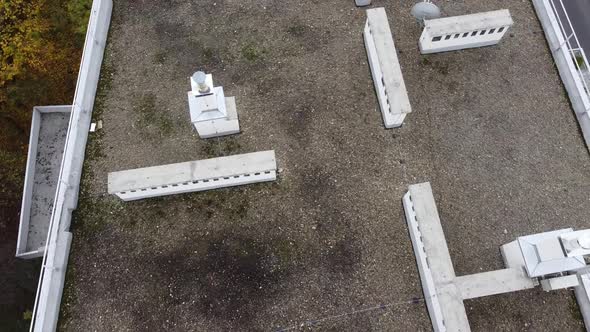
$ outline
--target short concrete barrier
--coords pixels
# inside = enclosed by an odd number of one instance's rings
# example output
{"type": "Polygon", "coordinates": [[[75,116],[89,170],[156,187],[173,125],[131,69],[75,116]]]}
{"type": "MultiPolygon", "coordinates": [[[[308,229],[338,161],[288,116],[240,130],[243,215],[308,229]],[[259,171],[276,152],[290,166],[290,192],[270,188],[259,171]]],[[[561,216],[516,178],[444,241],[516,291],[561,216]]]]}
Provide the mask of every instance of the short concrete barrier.
{"type": "Polygon", "coordinates": [[[488,46],[498,44],[502,38],[514,23],[508,10],[501,10],[465,15],[425,20],[424,22],[425,26],[419,41],[421,53],[425,54],[458,50],[471,48],[488,46]]]}
{"type": "Polygon", "coordinates": [[[406,114],[411,112],[411,108],[407,92],[392,35],[384,8],[367,9],[367,19],[364,31],[364,39],[370,67],[382,115],[384,123],[386,128],[393,128],[402,126],[406,114]]]}

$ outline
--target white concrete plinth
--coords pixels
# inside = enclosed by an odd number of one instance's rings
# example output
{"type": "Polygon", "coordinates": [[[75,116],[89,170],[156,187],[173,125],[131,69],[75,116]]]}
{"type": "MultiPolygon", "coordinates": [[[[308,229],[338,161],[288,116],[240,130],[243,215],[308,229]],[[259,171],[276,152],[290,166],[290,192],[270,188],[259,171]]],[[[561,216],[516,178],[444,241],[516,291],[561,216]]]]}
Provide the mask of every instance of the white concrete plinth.
{"type": "Polygon", "coordinates": [[[393,128],[402,126],[404,120],[406,115],[411,112],[411,108],[407,92],[392,35],[384,8],[367,9],[367,20],[363,34],[370,67],[384,123],[386,128],[393,128]]]}
{"type": "MultiPolygon", "coordinates": [[[[196,82],[191,78],[191,84],[192,90],[188,92],[188,96],[189,110],[192,123],[201,138],[210,138],[236,134],[240,132],[239,121],[235,101],[235,97],[225,97],[223,87],[217,87],[211,88],[210,92],[204,93],[199,92],[196,82]]],[[[212,86],[212,78],[210,74],[207,77],[207,84],[212,86]]]]}
{"type": "Polygon", "coordinates": [[[500,10],[466,15],[425,20],[425,26],[419,41],[420,50],[422,54],[426,54],[458,50],[470,48],[489,46],[499,43],[502,38],[514,23],[508,10],[500,10]]]}
{"type": "Polygon", "coordinates": [[[275,180],[277,167],[274,150],[201,160],[108,173],[108,192],[117,196],[125,201],[129,201],[153,197],[183,193],[208,190],[275,180]]]}
{"type": "Polygon", "coordinates": [[[240,133],[240,129],[238,117],[235,100],[235,97],[227,97],[225,100],[225,108],[227,111],[227,116],[222,118],[193,122],[193,124],[201,138],[209,138],[230,135],[240,133]]]}
{"type": "Polygon", "coordinates": [[[512,241],[512,242],[502,245],[500,249],[504,264],[506,268],[518,268],[525,269],[525,261],[519,246],[518,241],[512,241]]]}

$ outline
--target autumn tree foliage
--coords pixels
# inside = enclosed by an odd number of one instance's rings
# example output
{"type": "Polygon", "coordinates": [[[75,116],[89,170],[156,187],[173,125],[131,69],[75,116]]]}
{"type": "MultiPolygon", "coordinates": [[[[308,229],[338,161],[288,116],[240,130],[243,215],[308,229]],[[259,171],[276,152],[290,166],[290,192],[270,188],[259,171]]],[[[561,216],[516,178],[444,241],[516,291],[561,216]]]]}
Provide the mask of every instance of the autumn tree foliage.
{"type": "Polygon", "coordinates": [[[1,223],[15,220],[20,203],[32,107],[38,105],[50,105],[71,104],[73,96],[84,38],[92,0],[0,0],[0,233],[6,225],[1,223]]]}

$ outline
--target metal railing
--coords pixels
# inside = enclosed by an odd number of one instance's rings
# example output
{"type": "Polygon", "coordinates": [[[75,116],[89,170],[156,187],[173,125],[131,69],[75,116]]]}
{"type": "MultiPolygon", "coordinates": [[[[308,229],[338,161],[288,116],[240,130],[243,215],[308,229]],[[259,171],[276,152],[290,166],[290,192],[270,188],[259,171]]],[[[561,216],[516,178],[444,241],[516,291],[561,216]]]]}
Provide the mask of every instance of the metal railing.
{"type": "Polygon", "coordinates": [[[563,3],[563,0],[549,0],[550,4],[558,22],[561,31],[565,39],[565,40],[554,52],[565,46],[567,46],[569,52],[583,86],[586,94],[590,99],[590,64],[586,55],[579,41],[567,12],[563,3]],[[561,19],[562,15],[567,21],[567,25],[564,24],[561,19]],[[560,11],[556,7],[555,2],[558,2],[560,11]],[[574,46],[572,43],[572,37],[575,44],[574,46]],[[567,27],[570,31],[566,30],[567,27]]]}

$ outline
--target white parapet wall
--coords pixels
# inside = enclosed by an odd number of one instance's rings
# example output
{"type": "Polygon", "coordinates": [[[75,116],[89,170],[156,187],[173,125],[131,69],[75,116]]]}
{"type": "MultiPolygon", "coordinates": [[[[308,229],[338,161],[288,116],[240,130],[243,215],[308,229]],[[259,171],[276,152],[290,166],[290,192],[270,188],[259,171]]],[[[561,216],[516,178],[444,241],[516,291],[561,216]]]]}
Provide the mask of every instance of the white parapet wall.
{"type": "MultiPolygon", "coordinates": [[[[590,96],[585,85],[590,84],[590,80],[585,83],[584,81],[585,77],[579,73],[573,55],[573,50],[570,48],[571,44],[568,38],[576,38],[575,35],[566,36],[561,27],[550,0],[533,0],[532,2],[545,34],[546,39],[552,54],[560,76],[567,92],[573,109],[575,113],[582,131],[587,148],[590,149],[590,96]]],[[[567,26],[565,21],[560,23],[567,26]]],[[[586,314],[590,317],[590,313],[586,314]]]]}
{"type": "Polygon", "coordinates": [[[31,128],[25,177],[17,243],[16,257],[27,259],[41,257],[44,253],[47,236],[58,179],[72,107],[70,104],[63,106],[35,106],[32,115],[31,128]]]}
{"type": "Polygon", "coordinates": [[[265,151],[194,161],[143,168],[108,173],[108,192],[117,196],[125,201],[129,201],[153,197],[214,189],[276,180],[277,165],[274,150],[265,151]]]}
{"type": "Polygon", "coordinates": [[[500,42],[502,38],[513,24],[511,16],[507,9],[473,14],[433,19],[425,20],[425,26],[419,41],[420,50],[422,54],[426,54],[450,51],[494,45],[500,42]]]}
{"type": "Polygon", "coordinates": [[[31,331],[41,332],[54,331],[57,326],[72,236],[69,230],[73,210],[77,207],[79,188],[86,145],[104,51],[111,19],[112,5],[112,0],[93,0],[76,88],[65,145],[47,237],[31,325],[31,331]]]}
{"type": "Polygon", "coordinates": [[[411,108],[398,57],[386,13],[384,8],[375,8],[367,10],[367,19],[363,35],[369,63],[384,123],[386,128],[393,128],[402,126],[404,120],[407,114],[411,112],[411,108]]]}

